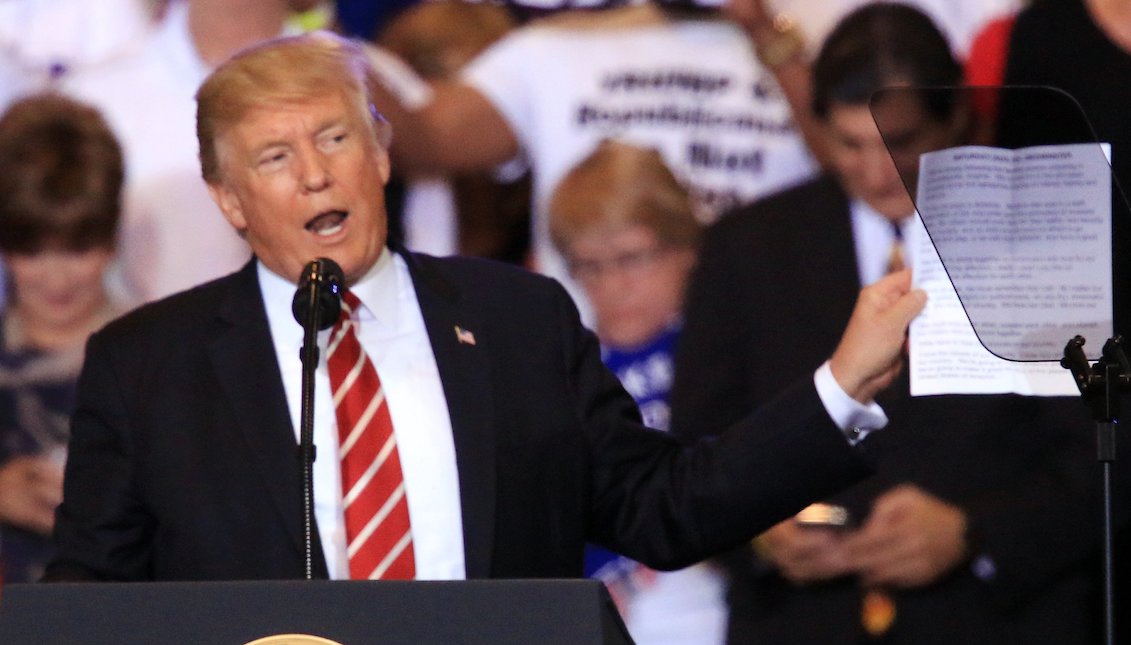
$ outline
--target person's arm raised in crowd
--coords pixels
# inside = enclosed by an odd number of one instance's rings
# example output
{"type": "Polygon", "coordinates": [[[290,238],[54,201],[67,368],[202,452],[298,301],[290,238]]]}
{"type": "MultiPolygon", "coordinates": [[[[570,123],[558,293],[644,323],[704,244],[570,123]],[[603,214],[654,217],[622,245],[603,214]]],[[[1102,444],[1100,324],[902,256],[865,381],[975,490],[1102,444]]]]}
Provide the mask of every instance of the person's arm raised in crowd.
{"type": "Polygon", "coordinates": [[[771,16],[764,5],[764,0],[728,0],[724,6],[724,13],[748,34],[763,65],[773,73],[791,109],[793,119],[815,159],[823,166],[827,166],[826,137],[821,135],[821,123],[812,112],[810,63],[804,41],[795,23],[784,14],[771,16]]]}
{"type": "Polygon", "coordinates": [[[518,140],[504,117],[487,98],[474,88],[458,81],[425,81],[415,74],[405,63],[389,52],[378,48],[370,48],[378,78],[371,88],[377,108],[393,126],[394,134],[391,150],[398,171],[411,175],[456,172],[491,169],[513,158],[519,151],[518,140]]]}

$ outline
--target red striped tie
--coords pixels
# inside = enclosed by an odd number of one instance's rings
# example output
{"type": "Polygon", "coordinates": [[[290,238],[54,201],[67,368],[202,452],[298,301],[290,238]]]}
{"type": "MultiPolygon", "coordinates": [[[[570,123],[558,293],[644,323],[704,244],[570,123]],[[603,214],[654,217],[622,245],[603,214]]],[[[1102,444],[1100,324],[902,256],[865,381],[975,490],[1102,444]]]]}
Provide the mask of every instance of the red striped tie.
{"type": "Polygon", "coordinates": [[[416,576],[410,522],[402,472],[389,410],[377,372],[360,345],[355,330],[357,322],[351,315],[360,308],[360,302],[348,289],[343,296],[341,318],[332,331],[327,352],[327,362],[337,421],[342,478],[343,500],[351,579],[412,579],[416,576]]]}

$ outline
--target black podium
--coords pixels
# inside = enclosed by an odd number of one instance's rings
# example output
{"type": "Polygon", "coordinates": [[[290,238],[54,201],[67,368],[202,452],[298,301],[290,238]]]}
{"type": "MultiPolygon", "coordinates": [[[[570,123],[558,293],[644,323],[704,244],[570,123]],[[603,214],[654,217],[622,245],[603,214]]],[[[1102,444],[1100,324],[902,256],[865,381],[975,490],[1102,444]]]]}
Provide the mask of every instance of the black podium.
{"type": "Polygon", "coordinates": [[[602,584],[592,580],[481,580],[442,582],[371,582],[323,581],[15,584],[4,587],[0,601],[0,642],[6,645],[103,644],[123,645],[167,643],[221,645],[241,645],[264,637],[282,634],[308,634],[347,645],[381,644],[536,644],[545,645],[628,644],[632,642],[602,584]]]}

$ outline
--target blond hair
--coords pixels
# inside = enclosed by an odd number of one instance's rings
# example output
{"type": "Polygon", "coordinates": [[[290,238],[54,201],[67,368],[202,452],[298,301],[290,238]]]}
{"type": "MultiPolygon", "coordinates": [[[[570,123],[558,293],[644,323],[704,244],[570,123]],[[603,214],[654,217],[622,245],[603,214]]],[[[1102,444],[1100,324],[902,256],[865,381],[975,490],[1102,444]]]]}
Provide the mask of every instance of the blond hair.
{"type": "Polygon", "coordinates": [[[654,233],[662,244],[673,247],[696,247],[699,241],[701,226],[697,220],[686,188],[677,180],[656,150],[605,139],[587,158],[576,166],[560,181],[551,198],[549,223],[552,241],[563,254],[574,239],[590,231],[636,225],[644,226],[654,233]]]}
{"type": "Polygon", "coordinates": [[[216,146],[218,136],[245,117],[251,109],[274,103],[297,103],[335,94],[344,96],[372,116],[373,132],[382,147],[388,146],[388,125],[373,106],[371,84],[375,82],[375,75],[362,44],[324,31],[265,41],[242,51],[215,70],[205,81],[197,92],[197,130],[202,174],[207,183],[219,183],[221,176],[216,146]]]}

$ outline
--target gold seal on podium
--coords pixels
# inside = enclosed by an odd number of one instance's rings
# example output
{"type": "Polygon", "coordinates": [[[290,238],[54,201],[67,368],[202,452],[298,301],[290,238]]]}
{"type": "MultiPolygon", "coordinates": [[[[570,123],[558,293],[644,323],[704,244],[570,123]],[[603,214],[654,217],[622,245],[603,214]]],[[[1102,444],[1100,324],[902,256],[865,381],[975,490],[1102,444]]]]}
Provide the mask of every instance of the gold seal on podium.
{"type": "Polygon", "coordinates": [[[244,645],[343,645],[340,643],[321,637],[305,634],[281,634],[259,638],[244,645]]]}

